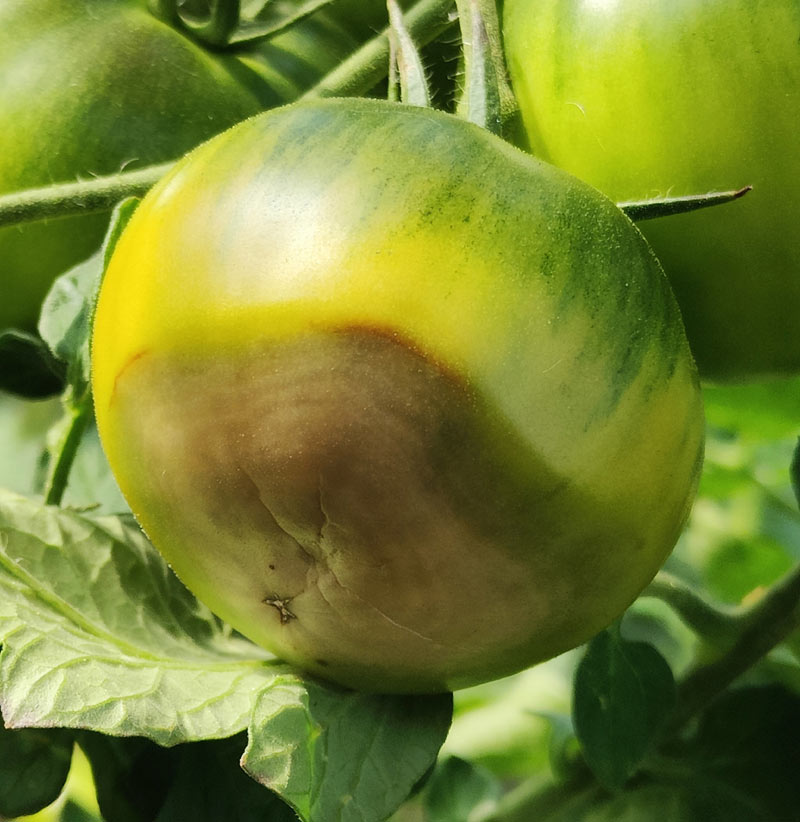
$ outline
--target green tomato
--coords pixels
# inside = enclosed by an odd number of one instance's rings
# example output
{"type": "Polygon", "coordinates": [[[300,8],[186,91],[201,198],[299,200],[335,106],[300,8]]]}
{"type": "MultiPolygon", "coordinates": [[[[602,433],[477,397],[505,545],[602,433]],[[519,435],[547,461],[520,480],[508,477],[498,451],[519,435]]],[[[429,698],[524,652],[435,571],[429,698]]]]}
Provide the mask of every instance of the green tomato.
{"type": "MultiPolygon", "coordinates": [[[[261,46],[228,53],[211,53],[149,14],[145,0],[3,0],[0,11],[0,194],[111,173],[173,159],[231,125],[262,110],[294,99],[348,52],[354,43],[338,26],[317,15],[261,46]]],[[[0,230],[0,326],[34,327],[42,299],[54,277],[86,257],[100,244],[109,216],[105,214],[34,223],[0,230]]]]}
{"type": "Polygon", "coordinates": [[[622,212],[595,190],[455,116],[410,106],[355,99],[292,105],[250,120],[197,149],[141,203],[115,249],[99,298],[94,335],[93,385],[100,437],[123,492],[146,532],[189,588],[238,630],[292,663],[344,685],[384,692],[435,692],[503,676],[579,644],[614,619],[648,582],[671,549],[687,514],[700,466],[703,423],[696,371],[669,286],[650,248],[622,212]]]}
{"type": "Polygon", "coordinates": [[[792,373],[800,370],[800,336],[796,332],[800,308],[800,185],[800,155],[797,132],[800,121],[800,4],[795,0],[601,0],[506,0],[504,12],[505,42],[510,72],[533,153],[562,167],[594,185],[616,201],[695,194],[753,185],[753,191],[737,203],[640,224],[673,284],[702,376],[726,380],[792,373]]]}

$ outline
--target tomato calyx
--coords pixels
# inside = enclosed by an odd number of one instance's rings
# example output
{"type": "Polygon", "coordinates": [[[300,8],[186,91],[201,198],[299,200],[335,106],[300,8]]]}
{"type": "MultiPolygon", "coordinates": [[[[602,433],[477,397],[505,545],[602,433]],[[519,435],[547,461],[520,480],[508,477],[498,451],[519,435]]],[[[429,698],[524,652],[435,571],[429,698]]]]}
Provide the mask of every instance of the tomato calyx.
{"type": "Polygon", "coordinates": [[[209,14],[205,18],[189,14],[180,8],[178,0],[151,0],[150,6],[153,14],[169,24],[174,28],[211,47],[225,47],[230,41],[240,22],[241,8],[241,0],[210,0],[209,14]]]}

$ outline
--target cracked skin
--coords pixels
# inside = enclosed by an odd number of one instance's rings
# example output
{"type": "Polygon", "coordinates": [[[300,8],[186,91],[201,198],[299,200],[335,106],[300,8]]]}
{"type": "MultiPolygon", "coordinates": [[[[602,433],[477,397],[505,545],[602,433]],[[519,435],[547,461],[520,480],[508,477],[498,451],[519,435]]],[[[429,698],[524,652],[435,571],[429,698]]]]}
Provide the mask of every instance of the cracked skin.
{"type": "Polygon", "coordinates": [[[191,590],[239,631],[293,664],[346,686],[381,692],[437,692],[506,675],[575,646],[613,620],[649,581],[675,542],[693,496],[702,451],[702,415],[696,376],[674,304],[655,259],[625,217],[597,193],[454,117],[373,101],[331,101],[285,108],[229,132],[189,157],[144,200],[116,248],[100,297],[95,327],[93,380],[100,437],[121,487],[145,531],[191,590]],[[360,146],[341,160],[342,145],[360,146]]]}

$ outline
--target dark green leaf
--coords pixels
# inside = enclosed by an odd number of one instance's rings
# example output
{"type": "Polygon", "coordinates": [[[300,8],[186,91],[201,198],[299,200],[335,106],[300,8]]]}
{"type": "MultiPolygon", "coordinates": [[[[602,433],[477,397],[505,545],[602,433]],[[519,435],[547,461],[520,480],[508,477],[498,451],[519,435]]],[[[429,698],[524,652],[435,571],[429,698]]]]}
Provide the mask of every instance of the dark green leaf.
{"type": "Polygon", "coordinates": [[[82,732],[76,739],[91,765],[98,803],[105,822],[151,822],[164,803],[175,776],[177,762],[175,753],[181,746],[169,750],[142,738],[115,738],[96,733],[82,732]]]}
{"type": "Polygon", "coordinates": [[[68,774],[72,755],[73,739],[70,733],[52,729],[36,729],[8,730],[0,723],[0,817],[15,817],[34,813],[52,803],[60,794],[68,774]]]}
{"type": "Polygon", "coordinates": [[[105,822],[182,822],[189,820],[196,822],[295,822],[296,816],[278,797],[246,775],[238,763],[246,743],[245,735],[241,734],[225,740],[184,744],[167,749],[140,738],[117,739],[97,734],[80,734],[79,742],[91,763],[100,808],[105,822]]]}
{"type": "Polygon", "coordinates": [[[239,735],[230,739],[179,746],[175,751],[177,760],[174,778],[164,804],[154,822],[221,822],[297,822],[296,814],[273,793],[249,777],[238,764],[245,742],[244,735],[239,735]]]}
{"type": "Polygon", "coordinates": [[[457,757],[449,757],[436,766],[425,790],[426,822],[471,822],[479,820],[495,809],[501,794],[501,786],[498,780],[489,772],[457,757]]]}
{"type": "Polygon", "coordinates": [[[797,768],[800,761],[800,698],[776,685],[733,690],[721,696],[701,718],[696,735],[691,740],[673,743],[670,756],[660,758],[628,788],[613,795],[597,790],[565,795],[555,811],[536,817],[537,822],[691,822],[797,822],[800,805],[800,782],[797,778],[797,768]]]}
{"type": "Polygon", "coordinates": [[[774,822],[796,822],[800,806],[800,781],[797,777],[800,760],[800,697],[776,685],[731,690],[715,702],[702,718],[689,760],[693,772],[701,782],[725,785],[727,794],[740,802],[741,808],[752,808],[750,819],[774,822]]]}
{"type": "Polygon", "coordinates": [[[46,344],[37,336],[14,329],[7,329],[0,333],[0,390],[25,398],[40,399],[52,396],[63,391],[65,367],[51,353],[46,344]]]}
{"type": "Polygon", "coordinates": [[[669,666],[656,649],[646,643],[624,641],[617,630],[607,630],[593,639],[578,667],[575,678],[573,716],[576,732],[586,760],[601,783],[610,789],[618,789],[635,773],[675,700],[675,683],[669,666]]]}

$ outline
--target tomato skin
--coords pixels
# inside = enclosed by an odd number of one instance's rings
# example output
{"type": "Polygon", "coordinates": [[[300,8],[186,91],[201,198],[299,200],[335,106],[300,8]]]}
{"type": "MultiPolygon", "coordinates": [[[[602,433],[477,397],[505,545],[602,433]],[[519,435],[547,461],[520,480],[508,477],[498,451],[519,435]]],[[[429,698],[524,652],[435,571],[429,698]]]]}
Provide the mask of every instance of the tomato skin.
{"type": "MultiPolygon", "coordinates": [[[[216,133],[249,116],[293,99],[351,48],[353,42],[337,25],[315,19],[256,49],[241,50],[232,55],[210,53],[151,15],[144,0],[5,0],[0,7],[0,111],[0,194],[105,174],[174,159],[216,133]]],[[[0,326],[34,327],[41,301],[54,277],[89,255],[100,244],[108,219],[106,214],[39,222],[0,230],[0,326]]]]}
{"type": "Polygon", "coordinates": [[[371,100],[331,100],[285,107],[241,124],[195,151],[146,197],[118,242],[101,291],[95,324],[93,385],[100,436],[120,486],[147,533],[190,589],[239,630],[287,660],[342,684],[372,691],[427,692],[456,688],[507,674],[575,646],[615,618],[650,579],[674,544],[694,492],[702,445],[702,413],[696,373],[671,292],[652,252],[624,215],[593,189],[450,114],[371,100]]]}
{"type": "Polygon", "coordinates": [[[509,66],[533,153],[581,177],[618,201],[665,195],[679,196],[753,185],[753,191],[737,203],[686,215],[644,222],[640,227],[661,260],[675,290],[701,374],[709,379],[732,380],[794,373],[800,370],[800,338],[794,331],[800,311],[800,244],[796,241],[800,214],[800,154],[797,150],[797,125],[800,120],[800,7],[795,0],[769,0],[756,4],[741,0],[625,0],[592,4],[575,0],[507,0],[504,9],[505,42],[509,66]]]}

